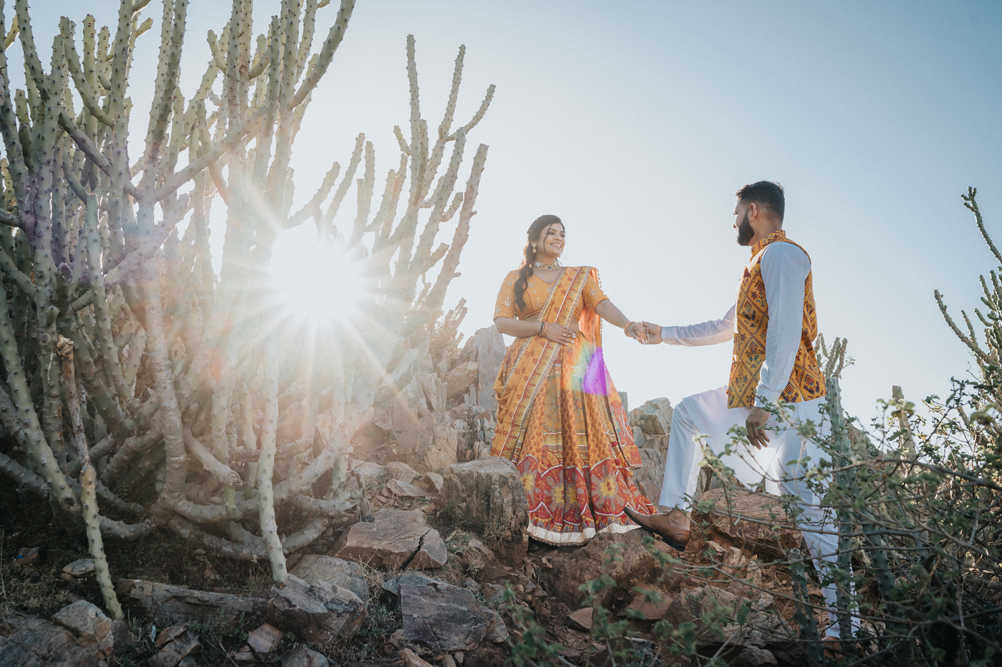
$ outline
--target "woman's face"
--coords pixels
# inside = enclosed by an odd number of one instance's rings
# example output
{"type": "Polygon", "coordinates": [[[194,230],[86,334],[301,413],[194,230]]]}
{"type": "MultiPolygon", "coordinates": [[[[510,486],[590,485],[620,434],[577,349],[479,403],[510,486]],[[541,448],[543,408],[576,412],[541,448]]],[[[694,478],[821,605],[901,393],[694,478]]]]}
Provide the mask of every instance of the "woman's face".
{"type": "Polygon", "coordinates": [[[540,260],[545,257],[556,258],[561,255],[565,244],[565,234],[563,225],[559,223],[553,223],[542,230],[536,246],[536,259],[540,260]]]}

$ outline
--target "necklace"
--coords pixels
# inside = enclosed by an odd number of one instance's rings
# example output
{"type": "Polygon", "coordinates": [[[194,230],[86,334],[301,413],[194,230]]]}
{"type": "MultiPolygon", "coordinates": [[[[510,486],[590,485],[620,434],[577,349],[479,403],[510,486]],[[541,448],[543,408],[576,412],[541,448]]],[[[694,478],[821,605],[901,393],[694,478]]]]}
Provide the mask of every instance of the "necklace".
{"type": "Polygon", "coordinates": [[[543,270],[551,271],[556,269],[561,266],[558,259],[555,259],[553,264],[545,264],[541,262],[537,261],[534,262],[534,267],[543,270]]]}

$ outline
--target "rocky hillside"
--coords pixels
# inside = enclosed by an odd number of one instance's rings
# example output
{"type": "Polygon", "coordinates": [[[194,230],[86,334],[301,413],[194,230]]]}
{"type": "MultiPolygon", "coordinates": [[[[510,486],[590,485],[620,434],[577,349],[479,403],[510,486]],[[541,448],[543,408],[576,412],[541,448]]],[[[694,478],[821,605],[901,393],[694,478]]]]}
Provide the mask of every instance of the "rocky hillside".
{"type": "MultiPolygon", "coordinates": [[[[683,554],[637,530],[620,536],[601,535],[582,548],[530,546],[526,536],[527,506],[519,477],[512,463],[487,455],[494,427],[492,386],[505,346],[494,328],[479,331],[461,350],[439,355],[417,353],[369,426],[355,438],[348,484],[351,492],[365,496],[359,516],[332,527],[303,551],[289,555],[290,582],[282,589],[271,585],[266,563],[237,564],[207,554],[198,543],[160,533],[136,545],[111,545],[109,556],[119,598],[128,609],[127,621],[110,621],[102,611],[92,566],[79,534],[58,541],[38,539],[41,517],[3,524],[0,571],[4,583],[0,647],[1,665],[280,665],[287,667],[334,665],[475,666],[502,665],[512,653],[536,650],[538,663],[612,665],[611,656],[626,650],[645,665],[695,664],[714,654],[732,665],[800,665],[806,662],[793,625],[792,585],[783,554],[800,545],[801,536],[778,523],[783,511],[775,501],[743,490],[728,494],[706,483],[701,501],[718,500],[717,508],[695,516],[699,528],[683,554]]],[[[629,413],[645,465],[636,475],[641,489],[652,499],[659,495],[672,409],[668,399],[655,399],[629,413]]]]}

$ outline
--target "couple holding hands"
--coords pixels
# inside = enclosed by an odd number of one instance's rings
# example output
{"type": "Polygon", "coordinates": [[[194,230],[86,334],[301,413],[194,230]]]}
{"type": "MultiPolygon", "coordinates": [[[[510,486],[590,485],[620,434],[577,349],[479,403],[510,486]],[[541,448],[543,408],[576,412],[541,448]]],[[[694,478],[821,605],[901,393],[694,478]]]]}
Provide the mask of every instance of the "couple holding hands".
{"type": "MultiPolygon", "coordinates": [[[[826,524],[819,498],[803,482],[802,459],[820,459],[816,445],[784,420],[781,424],[764,406],[781,402],[792,422],[818,421],[826,387],[813,347],[817,326],[809,255],[782,231],[785,202],[783,188],[777,183],[762,181],[740,188],[734,213],[738,244],[751,248],[751,258],[741,277],[736,301],[722,318],[689,326],[664,326],[629,320],[602,292],[595,267],[564,267],[558,262],[565,245],[565,227],[557,216],[540,216],[529,228],[522,267],[508,274],[497,298],[494,322],[499,332],[516,338],[506,352],[494,389],[499,402],[497,427],[490,454],[512,460],[521,474],[529,505],[529,536],[551,545],[581,545],[600,532],[625,532],[642,526],[662,536],[669,545],[683,550],[689,539],[689,518],[684,509],[696,488],[703,445],[719,456],[730,441],[729,429],[744,425],[754,450],[724,459],[740,481],[753,486],[764,478],[767,492],[790,494],[801,498],[801,523],[817,527],[803,533],[817,568],[834,564],[837,536],[826,524]],[[670,511],[663,513],[634,485],[631,470],[642,464],[623,405],[603,361],[600,322],[604,319],[641,343],[692,346],[733,342],[732,365],[728,385],[683,399],[673,413],[663,486],[658,504],[670,511]]],[[[833,584],[823,590],[830,607],[836,602],[833,584]]],[[[839,627],[833,623],[826,634],[837,637],[839,627]]]]}

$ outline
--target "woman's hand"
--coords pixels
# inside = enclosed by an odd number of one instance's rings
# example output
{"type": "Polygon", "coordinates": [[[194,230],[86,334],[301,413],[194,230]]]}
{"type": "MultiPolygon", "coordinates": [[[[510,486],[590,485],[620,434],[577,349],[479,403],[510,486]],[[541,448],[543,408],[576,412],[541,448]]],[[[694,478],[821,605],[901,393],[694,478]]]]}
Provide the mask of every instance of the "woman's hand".
{"type": "Polygon", "coordinates": [[[542,335],[548,340],[563,345],[567,345],[574,342],[576,335],[576,331],[572,328],[552,323],[546,323],[544,326],[544,331],[542,335]]]}
{"type": "Polygon", "coordinates": [[[648,344],[647,331],[642,322],[631,322],[624,330],[626,335],[643,344],[648,344]]]}

